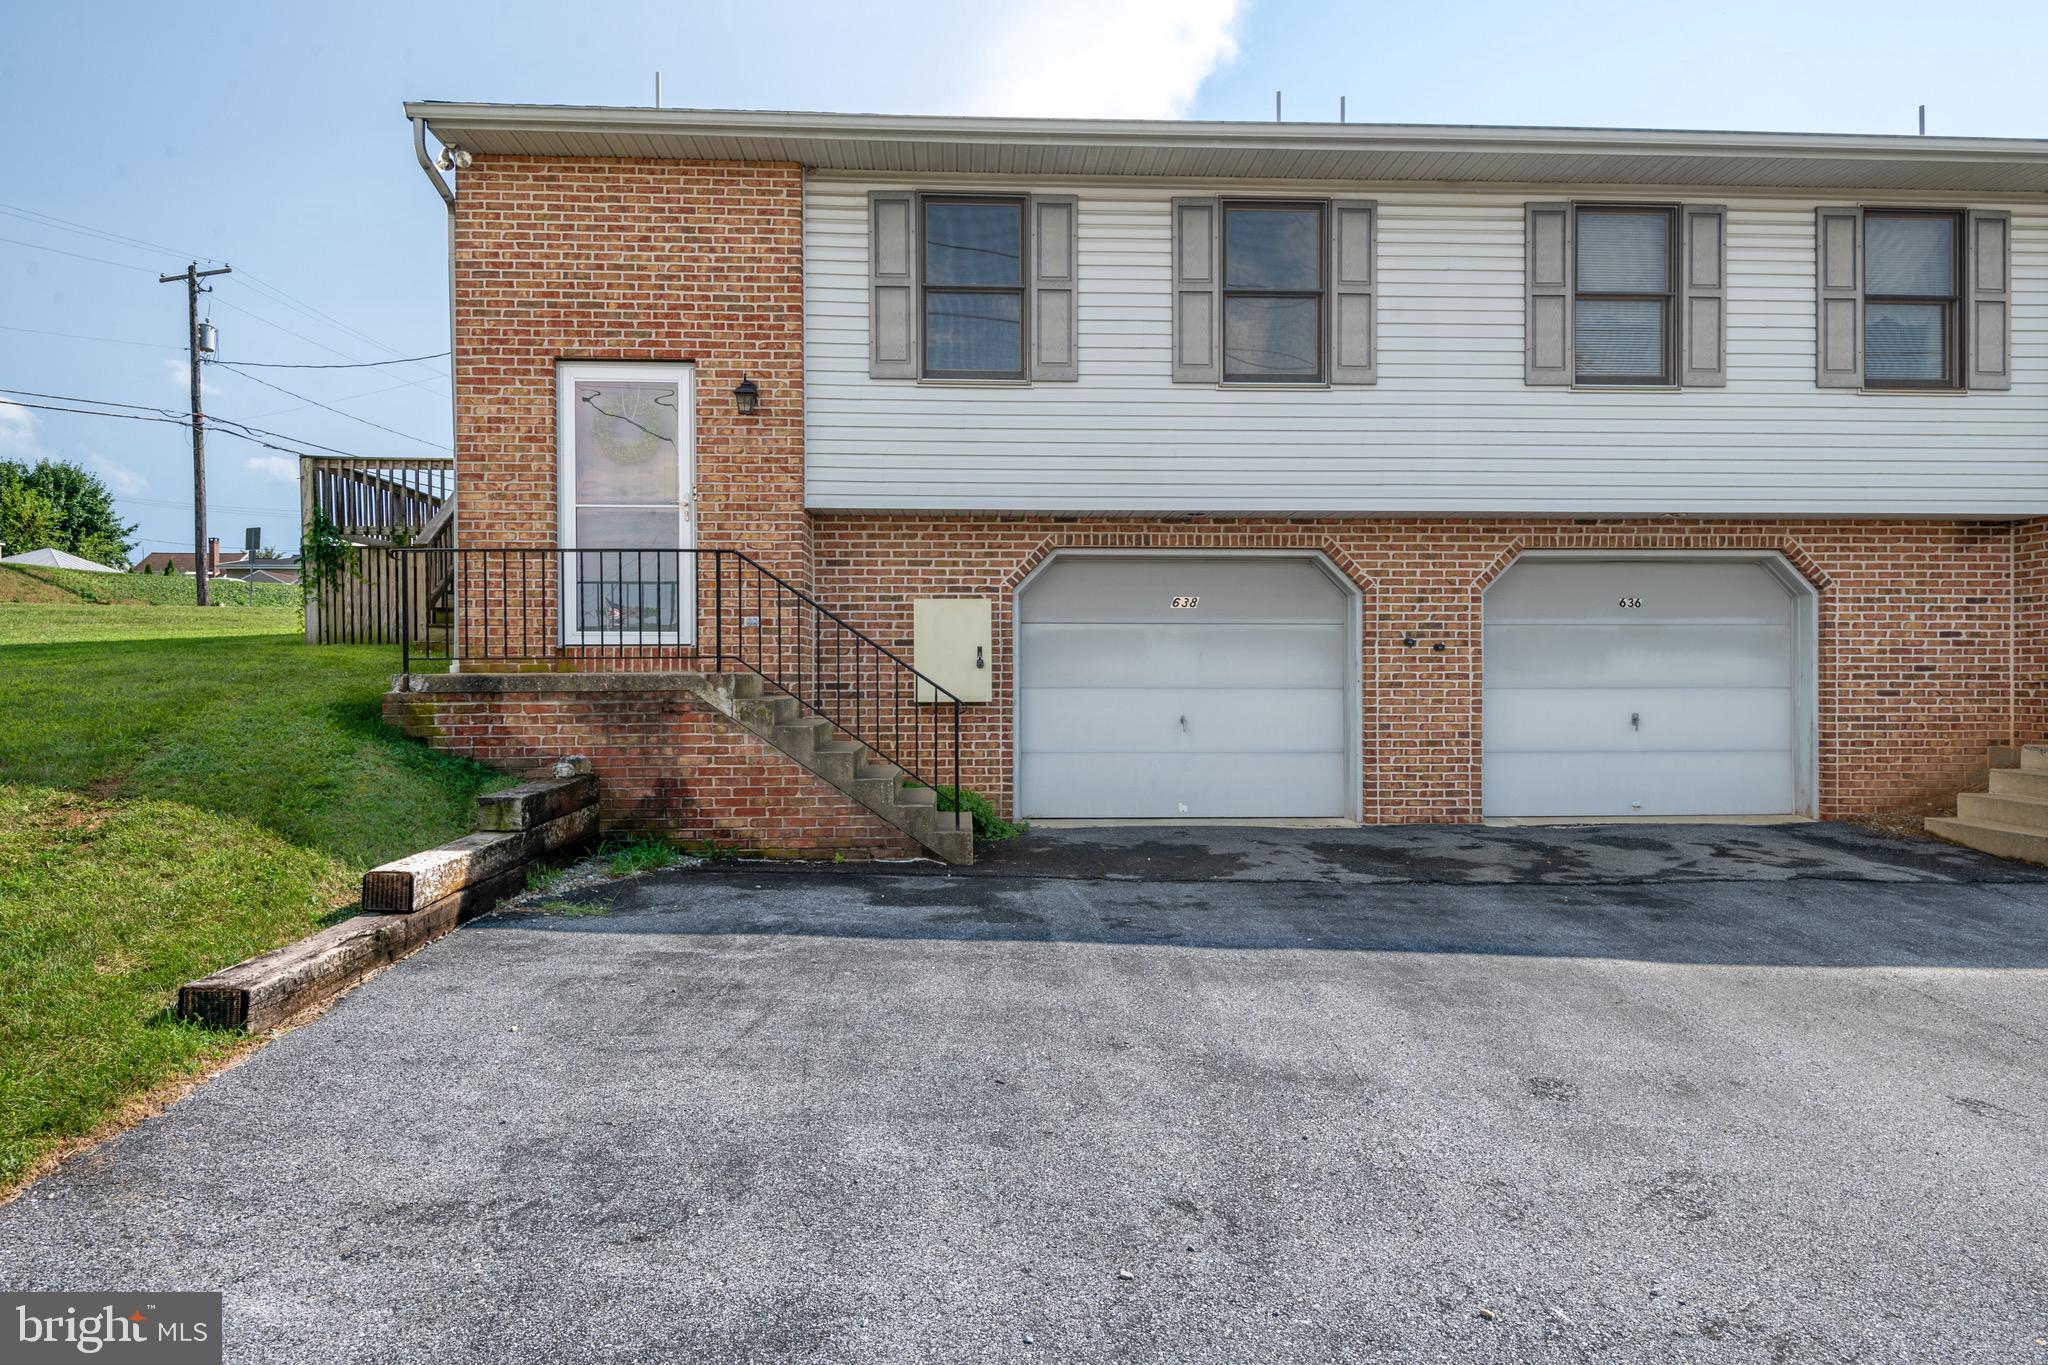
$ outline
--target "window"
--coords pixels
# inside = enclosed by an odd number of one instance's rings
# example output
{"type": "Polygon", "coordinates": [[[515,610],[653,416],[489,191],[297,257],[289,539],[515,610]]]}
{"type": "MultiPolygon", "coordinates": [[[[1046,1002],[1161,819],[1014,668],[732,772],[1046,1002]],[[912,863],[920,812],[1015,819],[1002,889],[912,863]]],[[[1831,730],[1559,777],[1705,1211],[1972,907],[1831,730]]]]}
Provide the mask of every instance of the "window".
{"type": "Polygon", "coordinates": [[[1574,376],[1579,384],[1669,384],[1673,382],[1674,212],[1668,208],[1585,206],[1576,209],[1576,280],[1573,306],[1574,376]]]}
{"type": "Polygon", "coordinates": [[[1864,213],[1864,383],[1871,388],[1950,388],[1958,386],[1960,337],[1956,322],[1959,299],[1961,222],[1957,213],[1873,210],[1864,213]]]}
{"type": "Polygon", "coordinates": [[[923,375],[938,378],[1021,379],[1026,377],[1025,302],[1026,207],[1023,199],[926,197],[922,202],[922,297],[923,375]]]}
{"type": "Polygon", "coordinates": [[[1279,382],[1319,382],[1323,379],[1325,207],[1318,203],[1225,203],[1223,210],[1223,380],[1228,381],[1279,382]]]}

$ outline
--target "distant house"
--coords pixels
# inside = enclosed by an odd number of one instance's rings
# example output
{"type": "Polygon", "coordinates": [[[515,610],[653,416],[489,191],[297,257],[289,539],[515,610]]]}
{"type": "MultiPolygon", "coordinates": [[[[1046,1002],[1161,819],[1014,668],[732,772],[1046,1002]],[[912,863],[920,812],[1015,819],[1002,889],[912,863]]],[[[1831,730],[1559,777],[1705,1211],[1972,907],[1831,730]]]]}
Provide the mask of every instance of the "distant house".
{"type": "MultiPolygon", "coordinates": [[[[222,551],[215,547],[210,555],[209,578],[243,581],[295,583],[299,581],[299,562],[295,557],[253,558],[246,551],[222,551]]],[[[161,575],[167,566],[180,576],[191,576],[194,556],[191,552],[156,551],[146,555],[135,564],[132,572],[161,575]]]]}
{"type": "MultiPolygon", "coordinates": [[[[132,568],[131,572],[161,575],[167,566],[180,575],[191,576],[194,559],[193,553],[157,551],[143,556],[132,568]]],[[[216,551],[212,558],[209,577],[219,577],[224,566],[237,564],[248,558],[247,552],[216,551]]]]}
{"type": "Polygon", "coordinates": [[[104,573],[119,573],[123,571],[53,548],[43,548],[0,559],[0,564],[67,569],[80,571],[104,573]]]}

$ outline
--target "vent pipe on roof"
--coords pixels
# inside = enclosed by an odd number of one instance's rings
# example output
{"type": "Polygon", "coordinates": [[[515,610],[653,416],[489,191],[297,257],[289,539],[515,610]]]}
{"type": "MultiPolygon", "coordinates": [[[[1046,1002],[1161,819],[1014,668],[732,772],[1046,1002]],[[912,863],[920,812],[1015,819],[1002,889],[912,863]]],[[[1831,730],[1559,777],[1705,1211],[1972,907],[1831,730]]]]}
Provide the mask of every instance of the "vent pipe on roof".
{"type": "Polygon", "coordinates": [[[1282,110],[1282,92],[1276,90],[1275,95],[1275,121],[1279,122],[1283,121],[1282,110]]]}
{"type": "Polygon", "coordinates": [[[1925,136],[1926,132],[1926,106],[1923,104],[1918,107],[1918,129],[1919,135],[1925,136]]]}

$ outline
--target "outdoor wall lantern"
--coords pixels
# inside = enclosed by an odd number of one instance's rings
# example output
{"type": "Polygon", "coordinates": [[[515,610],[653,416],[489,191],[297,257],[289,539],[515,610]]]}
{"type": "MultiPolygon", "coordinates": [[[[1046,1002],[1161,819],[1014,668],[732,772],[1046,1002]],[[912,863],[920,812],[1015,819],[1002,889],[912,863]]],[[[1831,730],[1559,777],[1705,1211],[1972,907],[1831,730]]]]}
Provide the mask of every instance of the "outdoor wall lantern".
{"type": "Polygon", "coordinates": [[[749,378],[743,377],[741,381],[732,391],[737,413],[742,416],[751,416],[756,413],[759,399],[759,387],[749,378]]]}

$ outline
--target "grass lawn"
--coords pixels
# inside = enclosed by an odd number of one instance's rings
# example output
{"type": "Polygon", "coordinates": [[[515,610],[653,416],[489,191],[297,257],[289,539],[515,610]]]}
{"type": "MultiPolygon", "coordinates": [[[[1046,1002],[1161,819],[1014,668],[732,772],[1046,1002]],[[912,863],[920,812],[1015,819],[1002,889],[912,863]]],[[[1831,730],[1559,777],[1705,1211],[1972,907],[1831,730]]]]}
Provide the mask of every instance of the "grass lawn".
{"type": "MultiPolygon", "coordinates": [[[[75,602],[114,604],[193,606],[196,602],[196,581],[188,577],[130,574],[113,575],[83,571],[0,565],[0,603],[75,602]]],[[[249,606],[295,608],[299,599],[296,585],[259,583],[249,584],[212,579],[209,594],[215,606],[239,608],[249,606]]]]}
{"type": "Polygon", "coordinates": [[[178,984],[304,934],[348,911],[365,868],[468,831],[476,794],[511,781],[477,764],[429,750],[382,728],[379,699],[396,664],[388,647],[306,647],[295,608],[88,605],[75,597],[65,602],[0,602],[0,1195],[16,1184],[46,1155],[116,1118],[150,1092],[234,1051],[241,1036],[182,1025],[168,1015],[178,984]]]}

